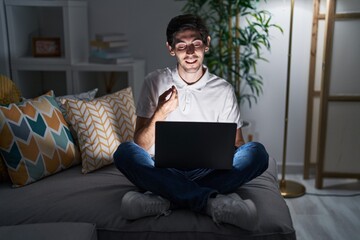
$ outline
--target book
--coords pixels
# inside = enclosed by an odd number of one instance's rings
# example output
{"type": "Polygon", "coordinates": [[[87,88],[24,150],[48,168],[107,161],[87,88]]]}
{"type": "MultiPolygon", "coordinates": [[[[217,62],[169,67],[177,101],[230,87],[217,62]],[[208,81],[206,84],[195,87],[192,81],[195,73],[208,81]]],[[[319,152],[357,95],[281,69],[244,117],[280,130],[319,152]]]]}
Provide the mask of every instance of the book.
{"type": "Polygon", "coordinates": [[[99,41],[109,42],[116,41],[120,41],[127,40],[125,34],[123,33],[97,33],[99,34],[95,34],[95,39],[99,41]]]}
{"type": "Polygon", "coordinates": [[[128,42],[127,40],[121,41],[113,41],[107,42],[96,40],[91,40],[90,42],[90,46],[98,48],[110,48],[121,47],[128,46],[128,42]]]}
{"type": "Polygon", "coordinates": [[[112,53],[125,52],[129,52],[129,50],[128,46],[123,46],[119,47],[116,47],[106,48],[90,47],[91,51],[100,51],[106,53],[112,53]]]}
{"type": "Polygon", "coordinates": [[[91,56],[93,56],[106,59],[119,58],[127,57],[131,57],[131,53],[130,52],[125,50],[121,51],[107,52],[109,51],[99,50],[92,50],[90,53],[91,56]]]}
{"type": "Polygon", "coordinates": [[[107,59],[94,56],[90,56],[89,58],[89,62],[93,63],[110,64],[118,64],[129,63],[133,62],[134,59],[131,57],[117,58],[113,58],[107,59]]]}

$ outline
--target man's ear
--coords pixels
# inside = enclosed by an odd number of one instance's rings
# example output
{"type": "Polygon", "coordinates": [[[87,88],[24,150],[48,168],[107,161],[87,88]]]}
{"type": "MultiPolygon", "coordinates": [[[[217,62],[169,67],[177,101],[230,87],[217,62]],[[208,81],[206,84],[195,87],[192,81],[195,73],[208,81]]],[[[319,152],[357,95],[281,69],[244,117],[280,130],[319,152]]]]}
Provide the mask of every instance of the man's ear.
{"type": "Polygon", "coordinates": [[[170,46],[168,42],[166,42],[166,45],[171,56],[175,56],[175,53],[171,46],[170,46]]]}
{"type": "Polygon", "coordinates": [[[211,38],[209,35],[207,38],[207,43],[205,48],[205,52],[208,52],[209,51],[211,38]]]}

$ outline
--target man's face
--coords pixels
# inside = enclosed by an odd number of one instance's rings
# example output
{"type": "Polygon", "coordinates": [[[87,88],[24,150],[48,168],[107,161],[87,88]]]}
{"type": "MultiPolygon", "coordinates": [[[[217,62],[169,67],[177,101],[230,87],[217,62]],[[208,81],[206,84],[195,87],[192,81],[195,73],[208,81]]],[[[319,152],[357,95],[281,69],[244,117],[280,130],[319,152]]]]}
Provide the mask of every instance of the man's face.
{"type": "MultiPolygon", "coordinates": [[[[202,42],[200,34],[196,31],[191,30],[187,30],[177,34],[175,37],[175,44],[174,48],[168,45],[169,50],[171,55],[176,57],[178,62],[179,71],[184,71],[187,73],[195,73],[203,68],[202,67],[205,51],[208,51],[208,46],[202,42]]],[[[210,40],[210,36],[208,42],[208,44],[210,40]]]]}

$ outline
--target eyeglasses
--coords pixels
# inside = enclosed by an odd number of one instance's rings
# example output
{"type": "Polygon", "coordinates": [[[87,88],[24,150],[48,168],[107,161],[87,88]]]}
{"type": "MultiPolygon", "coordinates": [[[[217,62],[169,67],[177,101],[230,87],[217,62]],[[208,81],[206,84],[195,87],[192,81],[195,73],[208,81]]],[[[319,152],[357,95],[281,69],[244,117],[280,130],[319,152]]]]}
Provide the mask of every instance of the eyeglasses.
{"type": "Polygon", "coordinates": [[[188,49],[188,47],[193,46],[195,50],[196,49],[203,47],[204,44],[202,40],[197,40],[193,41],[193,42],[189,44],[182,42],[175,44],[175,49],[178,51],[184,51],[188,49]]]}

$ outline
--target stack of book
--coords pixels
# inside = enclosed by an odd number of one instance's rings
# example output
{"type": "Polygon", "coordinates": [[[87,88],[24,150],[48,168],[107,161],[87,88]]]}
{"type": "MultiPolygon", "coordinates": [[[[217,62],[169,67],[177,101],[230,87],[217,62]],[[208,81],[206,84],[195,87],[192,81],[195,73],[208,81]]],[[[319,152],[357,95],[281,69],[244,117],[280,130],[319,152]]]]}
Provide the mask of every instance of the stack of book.
{"type": "Polygon", "coordinates": [[[90,41],[91,50],[89,60],[89,62],[98,63],[111,64],[115,64],[128,63],[133,61],[133,58],[128,48],[128,41],[124,33],[105,33],[101,34],[95,34],[95,40],[90,41]]]}

